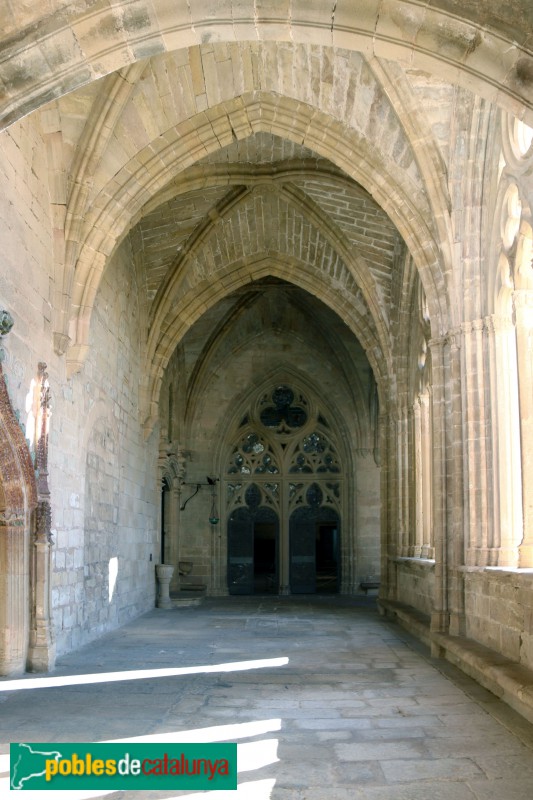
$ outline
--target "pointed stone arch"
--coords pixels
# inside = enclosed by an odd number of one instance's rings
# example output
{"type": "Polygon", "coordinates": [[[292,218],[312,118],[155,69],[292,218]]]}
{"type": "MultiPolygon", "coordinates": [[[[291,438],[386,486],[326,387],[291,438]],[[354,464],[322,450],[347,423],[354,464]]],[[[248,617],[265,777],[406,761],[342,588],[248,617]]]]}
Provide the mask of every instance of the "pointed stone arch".
{"type": "Polygon", "coordinates": [[[533,102],[530,85],[533,61],[527,37],[528,27],[525,6],[517,20],[510,15],[516,14],[515,6],[509,7],[508,16],[501,12],[488,23],[482,8],[472,5],[460,15],[446,3],[432,3],[430,7],[414,5],[406,0],[397,0],[385,12],[380,4],[369,4],[356,15],[347,0],[312,7],[305,4],[291,4],[289,12],[274,14],[270,6],[260,7],[252,0],[234,3],[229,0],[218,5],[216,14],[203,4],[170,5],[164,0],[154,0],[148,5],[78,3],[74,9],[61,7],[42,18],[37,11],[28,17],[27,6],[21,19],[14,12],[0,75],[0,79],[6,88],[0,114],[4,127],[49,101],[118,69],[158,53],[185,48],[205,42],[276,41],[329,45],[401,61],[416,69],[430,70],[476,91],[491,100],[496,100],[514,112],[518,107],[533,120],[533,102]]]}
{"type": "Polygon", "coordinates": [[[67,357],[71,373],[79,369],[87,351],[90,321],[96,293],[107,261],[133,222],[156,195],[167,187],[170,174],[175,176],[201,158],[216,151],[235,135],[245,138],[252,132],[268,132],[302,144],[328,160],[365,188],[392,220],[413,256],[422,280],[436,329],[442,333],[450,327],[449,300],[440,247],[428,221],[419,209],[427,206],[423,191],[404,173],[399,180],[396,165],[376,152],[364,135],[311,106],[270,92],[252,92],[209,109],[209,115],[199,114],[178,125],[135,156],[99,194],[85,220],[85,235],[76,267],[70,332],[72,344],[67,357]],[[241,124],[244,115],[247,125],[241,124]]]}
{"type": "MultiPolygon", "coordinates": [[[[205,223],[192,236],[169,271],[154,300],[151,318],[152,328],[149,343],[157,337],[159,326],[177,300],[178,292],[204,278],[217,279],[216,252],[224,254],[228,264],[240,260],[244,262],[255,257],[254,244],[258,252],[282,252],[286,247],[286,257],[290,260],[306,249],[317,254],[313,260],[320,271],[328,272],[333,282],[350,282],[350,289],[359,288],[372,319],[368,321],[384,352],[388,341],[387,323],[379,303],[377,283],[365,259],[351,248],[343,233],[330,221],[326,220],[314,202],[294,187],[277,186],[276,180],[250,187],[237,187],[213,209],[205,223]],[[252,205],[257,224],[254,239],[249,245],[245,244],[250,237],[246,212],[252,205]],[[259,224],[260,217],[280,219],[274,231],[267,231],[259,224]],[[290,238],[290,224],[295,221],[302,223],[302,231],[297,241],[290,238]],[[232,248],[226,244],[228,227],[232,227],[232,248]]],[[[314,268],[314,262],[308,266],[314,268]]]]}
{"type": "MultiPolygon", "coordinates": [[[[274,510],[279,526],[279,568],[276,572],[280,594],[291,592],[290,566],[289,516],[305,499],[306,491],[314,485],[322,485],[325,506],[332,506],[342,526],[338,555],[340,560],[339,591],[352,594],[356,588],[355,559],[357,532],[353,499],[356,495],[356,475],[348,425],[335,405],[321,396],[309,377],[292,367],[283,365],[267,373],[259,384],[249,387],[235,403],[219,430],[218,447],[214,457],[215,471],[220,476],[222,489],[221,518],[223,526],[229,522],[231,511],[245,508],[247,489],[253,490],[262,507],[274,510]],[[274,387],[289,387],[294,393],[296,405],[305,404],[305,419],[300,428],[299,422],[292,432],[269,431],[260,421],[262,408],[268,407],[268,398],[274,387]],[[329,466],[316,467],[306,463],[302,470],[295,469],[296,459],[304,453],[300,443],[318,433],[325,443],[329,466]],[[233,463],[231,459],[239,458],[239,443],[255,435],[265,450],[273,471],[262,465],[262,454],[251,451],[246,467],[251,473],[239,474],[239,462],[233,463]],[[299,495],[289,499],[293,482],[299,495]]],[[[228,558],[228,541],[224,535],[218,555],[218,572],[223,576],[228,558]]],[[[228,586],[234,578],[239,578],[238,571],[230,575],[232,565],[228,564],[228,586]]]]}
{"type": "MultiPolygon", "coordinates": [[[[226,371],[241,353],[249,347],[250,339],[250,329],[244,321],[247,315],[257,321],[257,327],[253,332],[254,341],[260,341],[265,331],[263,326],[264,310],[258,307],[265,294],[263,290],[256,291],[244,295],[213,329],[191,373],[183,418],[183,430],[185,440],[191,440],[193,427],[204,412],[204,406],[212,389],[213,373],[220,370],[226,371]],[[220,340],[227,341],[229,332],[233,337],[236,333],[239,340],[231,339],[231,345],[224,355],[223,360],[219,360],[217,349],[220,340]]],[[[357,449],[363,450],[369,443],[363,431],[372,427],[371,411],[368,405],[368,392],[361,374],[356,371],[350,371],[349,377],[350,387],[355,405],[359,412],[350,421],[350,431],[357,449]]],[[[298,309],[304,316],[301,321],[298,314],[288,312],[286,318],[283,308],[283,303],[279,295],[274,295],[271,302],[281,314],[282,324],[277,329],[290,337],[298,337],[301,331],[299,323],[309,326],[308,309],[298,309]]],[[[293,362],[282,360],[278,365],[280,374],[300,374],[293,362]]],[[[305,333],[306,339],[309,334],[308,326],[305,333]]],[[[335,339],[334,348],[340,343],[335,339]]],[[[348,435],[348,431],[343,431],[342,436],[348,435]]],[[[249,287],[256,290],[256,284],[249,287]]],[[[284,292],[284,288],[280,287],[278,291],[284,292]]],[[[301,380],[306,381],[305,374],[301,380]]],[[[289,309],[295,308],[289,305],[289,309]]]]}
{"type": "Polygon", "coordinates": [[[145,434],[149,435],[158,417],[160,393],[164,372],[177,345],[187,331],[205,311],[234,290],[251,282],[268,277],[283,278],[318,297],[342,319],[359,340],[366,353],[382,398],[386,397],[387,383],[390,373],[390,365],[375,334],[368,324],[369,314],[360,293],[349,294],[345,285],[343,295],[339,290],[339,284],[311,273],[296,258],[288,259],[285,254],[267,253],[257,253],[249,261],[244,260],[231,264],[218,272],[216,281],[206,280],[183,293],[171,309],[169,314],[158,328],[158,335],[151,339],[146,360],[144,394],[145,434]],[[288,266],[291,272],[287,276],[288,266]]]}

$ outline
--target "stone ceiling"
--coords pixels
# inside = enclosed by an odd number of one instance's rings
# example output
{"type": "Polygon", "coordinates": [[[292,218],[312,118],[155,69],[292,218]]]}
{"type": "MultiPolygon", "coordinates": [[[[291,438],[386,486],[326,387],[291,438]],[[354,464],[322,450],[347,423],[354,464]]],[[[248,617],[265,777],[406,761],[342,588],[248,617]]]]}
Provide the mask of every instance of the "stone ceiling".
{"type": "Polygon", "coordinates": [[[177,3],[164,0],[66,2],[62,0],[34,3],[6,0],[0,10],[0,117],[7,125],[50,100],[141,59],[193,45],[217,41],[291,41],[357,49],[371,56],[400,60],[406,65],[427,69],[466,87],[474,86],[484,97],[497,98],[518,110],[520,102],[530,115],[533,110],[533,7],[530,0],[482,0],[430,0],[423,2],[392,0],[386,3],[373,0],[360,0],[355,14],[353,0],[309,4],[300,0],[258,3],[253,0],[223,0],[216,2],[177,3]]]}
{"type": "MultiPolygon", "coordinates": [[[[319,212],[307,229],[307,235],[311,237],[330,228],[337,232],[340,240],[364,258],[376,281],[381,302],[386,309],[390,303],[391,275],[395,257],[401,249],[401,238],[388,217],[363,189],[308,149],[270,134],[260,133],[224,148],[199,162],[206,172],[203,188],[180,194],[164,202],[145,215],[130,232],[131,247],[145,281],[146,298],[150,305],[160,286],[198,231],[211,229],[230,199],[235,187],[210,185],[210,165],[237,166],[269,165],[262,173],[266,182],[273,175],[286,174],[286,178],[277,184],[297,192],[297,199],[301,200],[300,209],[310,208],[319,212]]],[[[280,219],[264,219],[265,228],[279,229],[280,219]]],[[[238,188],[242,191],[248,187],[239,181],[238,188]]],[[[256,179],[258,173],[251,169],[250,177],[256,179]]],[[[307,245],[302,240],[301,248],[304,253],[307,245]]],[[[212,174],[214,180],[220,176],[217,172],[212,174]]],[[[182,178],[187,181],[187,171],[182,178]]],[[[271,188],[265,183],[264,190],[271,188]]],[[[305,235],[302,228],[300,239],[305,235]]]]}
{"type": "MultiPolygon", "coordinates": [[[[50,0],[45,27],[32,26],[34,8],[19,10],[27,27],[0,46],[0,79],[9,121],[35,108],[48,150],[52,209],[59,226],[55,237],[64,306],[55,324],[56,341],[69,341],[69,374],[81,367],[87,347],[91,315],[101,276],[120,244],[127,246],[135,263],[154,396],[173,348],[207,311],[230,294],[267,277],[285,281],[325,303],[359,339],[375,372],[385,378],[392,340],[391,311],[412,288],[401,286],[403,266],[409,254],[422,284],[435,332],[449,329],[448,281],[453,247],[449,171],[452,116],[462,78],[457,72],[441,70],[391,50],[392,59],[331,35],[349,11],[342,1],[335,4],[328,37],[301,41],[306,10],[295,0],[291,2],[294,39],[279,32],[264,40],[266,9],[255,9],[258,39],[209,37],[205,26],[222,24],[222,12],[230,6],[234,27],[249,4],[222,3],[193,28],[193,40],[181,39],[184,28],[152,53],[147,42],[123,52],[116,42],[154,28],[153,10],[167,6],[154,0],[135,30],[126,24],[131,4],[56,5],[50,0]],[[83,80],[68,67],[69,54],[58,46],[50,80],[30,58],[52,46],[61,27],[78,41],[92,42],[95,51],[82,54],[90,65],[83,80]],[[107,55],[98,63],[103,21],[109,18],[107,55]],[[200,28],[205,33],[203,44],[195,42],[200,28]]],[[[410,3],[413,21],[402,18],[407,6],[399,0],[390,16],[391,37],[407,36],[410,23],[423,32],[422,5],[410,3]]],[[[461,28],[468,45],[471,29],[458,24],[454,2],[441,3],[442,19],[455,21],[433,49],[440,55],[461,28]]],[[[495,8],[484,23],[511,32],[510,21],[495,8]]],[[[375,42],[388,38],[382,20],[374,22],[375,42]]],[[[313,31],[323,31],[322,8],[310,22],[313,31]]],[[[461,12],[476,26],[474,3],[461,12]]],[[[436,5],[423,4],[427,25],[436,5]]],[[[515,7],[516,19],[528,9],[515,7]]],[[[450,64],[460,55],[449,50],[450,64]]],[[[166,32],[170,18],[159,21],[166,32]]]]}

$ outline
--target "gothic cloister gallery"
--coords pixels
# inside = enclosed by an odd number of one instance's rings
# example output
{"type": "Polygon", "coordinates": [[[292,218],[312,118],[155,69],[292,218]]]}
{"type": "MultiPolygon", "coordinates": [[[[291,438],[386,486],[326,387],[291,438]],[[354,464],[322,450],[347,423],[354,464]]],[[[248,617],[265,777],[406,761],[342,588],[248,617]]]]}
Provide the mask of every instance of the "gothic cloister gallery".
{"type": "Polygon", "coordinates": [[[4,0],[0,6],[0,675],[51,669],[55,659],[154,607],[157,563],[174,565],[171,594],[362,593],[379,583],[379,607],[533,720],[533,10],[530,0],[152,0],[4,0]]]}

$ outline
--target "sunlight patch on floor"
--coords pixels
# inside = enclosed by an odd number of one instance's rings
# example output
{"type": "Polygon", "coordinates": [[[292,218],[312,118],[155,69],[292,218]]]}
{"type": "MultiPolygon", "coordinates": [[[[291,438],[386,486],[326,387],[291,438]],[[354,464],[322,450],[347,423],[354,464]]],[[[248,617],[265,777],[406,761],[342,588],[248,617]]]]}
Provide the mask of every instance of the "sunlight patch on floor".
{"type": "Polygon", "coordinates": [[[0,692],[44,688],[61,687],[75,685],[106,683],[134,680],[142,680],[185,675],[240,671],[286,666],[290,660],[286,657],[281,658],[261,659],[237,662],[230,662],[212,665],[205,665],[185,667],[174,667],[143,670],[130,670],[100,673],[33,678],[25,678],[0,681],[0,692]]]}

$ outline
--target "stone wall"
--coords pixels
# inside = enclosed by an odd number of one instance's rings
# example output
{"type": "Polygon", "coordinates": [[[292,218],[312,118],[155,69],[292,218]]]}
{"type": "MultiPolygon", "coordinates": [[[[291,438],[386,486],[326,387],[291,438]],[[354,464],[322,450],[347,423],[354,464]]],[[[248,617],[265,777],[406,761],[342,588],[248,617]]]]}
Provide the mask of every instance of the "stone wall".
{"type": "Polygon", "coordinates": [[[139,319],[129,248],[124,246],[117,251],[105,274],[97,297],[91,333],[91,351],[84,369],[66,384],[59,432],[55,427],[54,443],[63,455],[63,475],[53,475],[53,496],[63,501],[55,514],[54,572],[52,578],[52,603],[59,653],[86,642],[154,606],[155,579],[154,567],[159,558],[159,494],[157,483],[155,435],[145,442],[138,414],[138,391],[141,359],[139,319]]]}
{"type": "Polygon", "coordinates": [[[153,606],[155,586],[154,567],[159,547],[156,455],[153,440],[144,442],[138,411],[138,388],[141,358],[140,329],[130,253],[122,247],[109,264],[96,300],[96,313],[90,335],[92,350],[83,371],[70,380],[66,380],[65,359],[54,352],[52,306],[54,292],[59,291],[53,267],[53,225],[48,188],[49,168],[47,150],[37,116],[18,123],[0,136],[0,253],[0,305],[11,312],[16,322],[9,336],[0,343],[0,354],[11,402],[33,450],[35,422],[32,400],[39,362],[46,362],[52,401],[49,438],[49,461],[53,534],[51,583],[53,626],[59,655],[153,606]],[[108,584],[116,565],[118,571],[113,592],[108,584]]]}
{"type": "Polygon", "coordinates": [[[475,569],[465,571],[465,601],[467,625],[467,636],[517,662],[533,669],[533,570],[475,569]]]}
{"type": "Polygon", "coordinates": [[[434,562],[429,560],[401,558],[396,560],[398,595],[402,603],[407,604],[429,616],[432,612],[434,592],[434,562]]]}
{"type": "Polygon", "coordinates": [[[52,345],[52,229],[47,182],[47,162],[46,151],[38,122],[35,117],[26,119],[0,135],[0,304],[12,314],[15,324],[8,338],[1,342],[3,366],[12,403],[22,425],[27,425],[26,399],[30,390],[32,378],[36,378],[38,361],[45,361],[54,368],[52,345]]]}
{"type": "Polygon", "coordinates": [[[355,512],[355,566],[352,589],[356,593],[360,593],[360,582],[379,581],[380,571],[380,542],[379,537],[381,513],[380,482],[380,471],[370,450],[364,450],[355,455],[355,496],[354,500],[355,512]]]}

